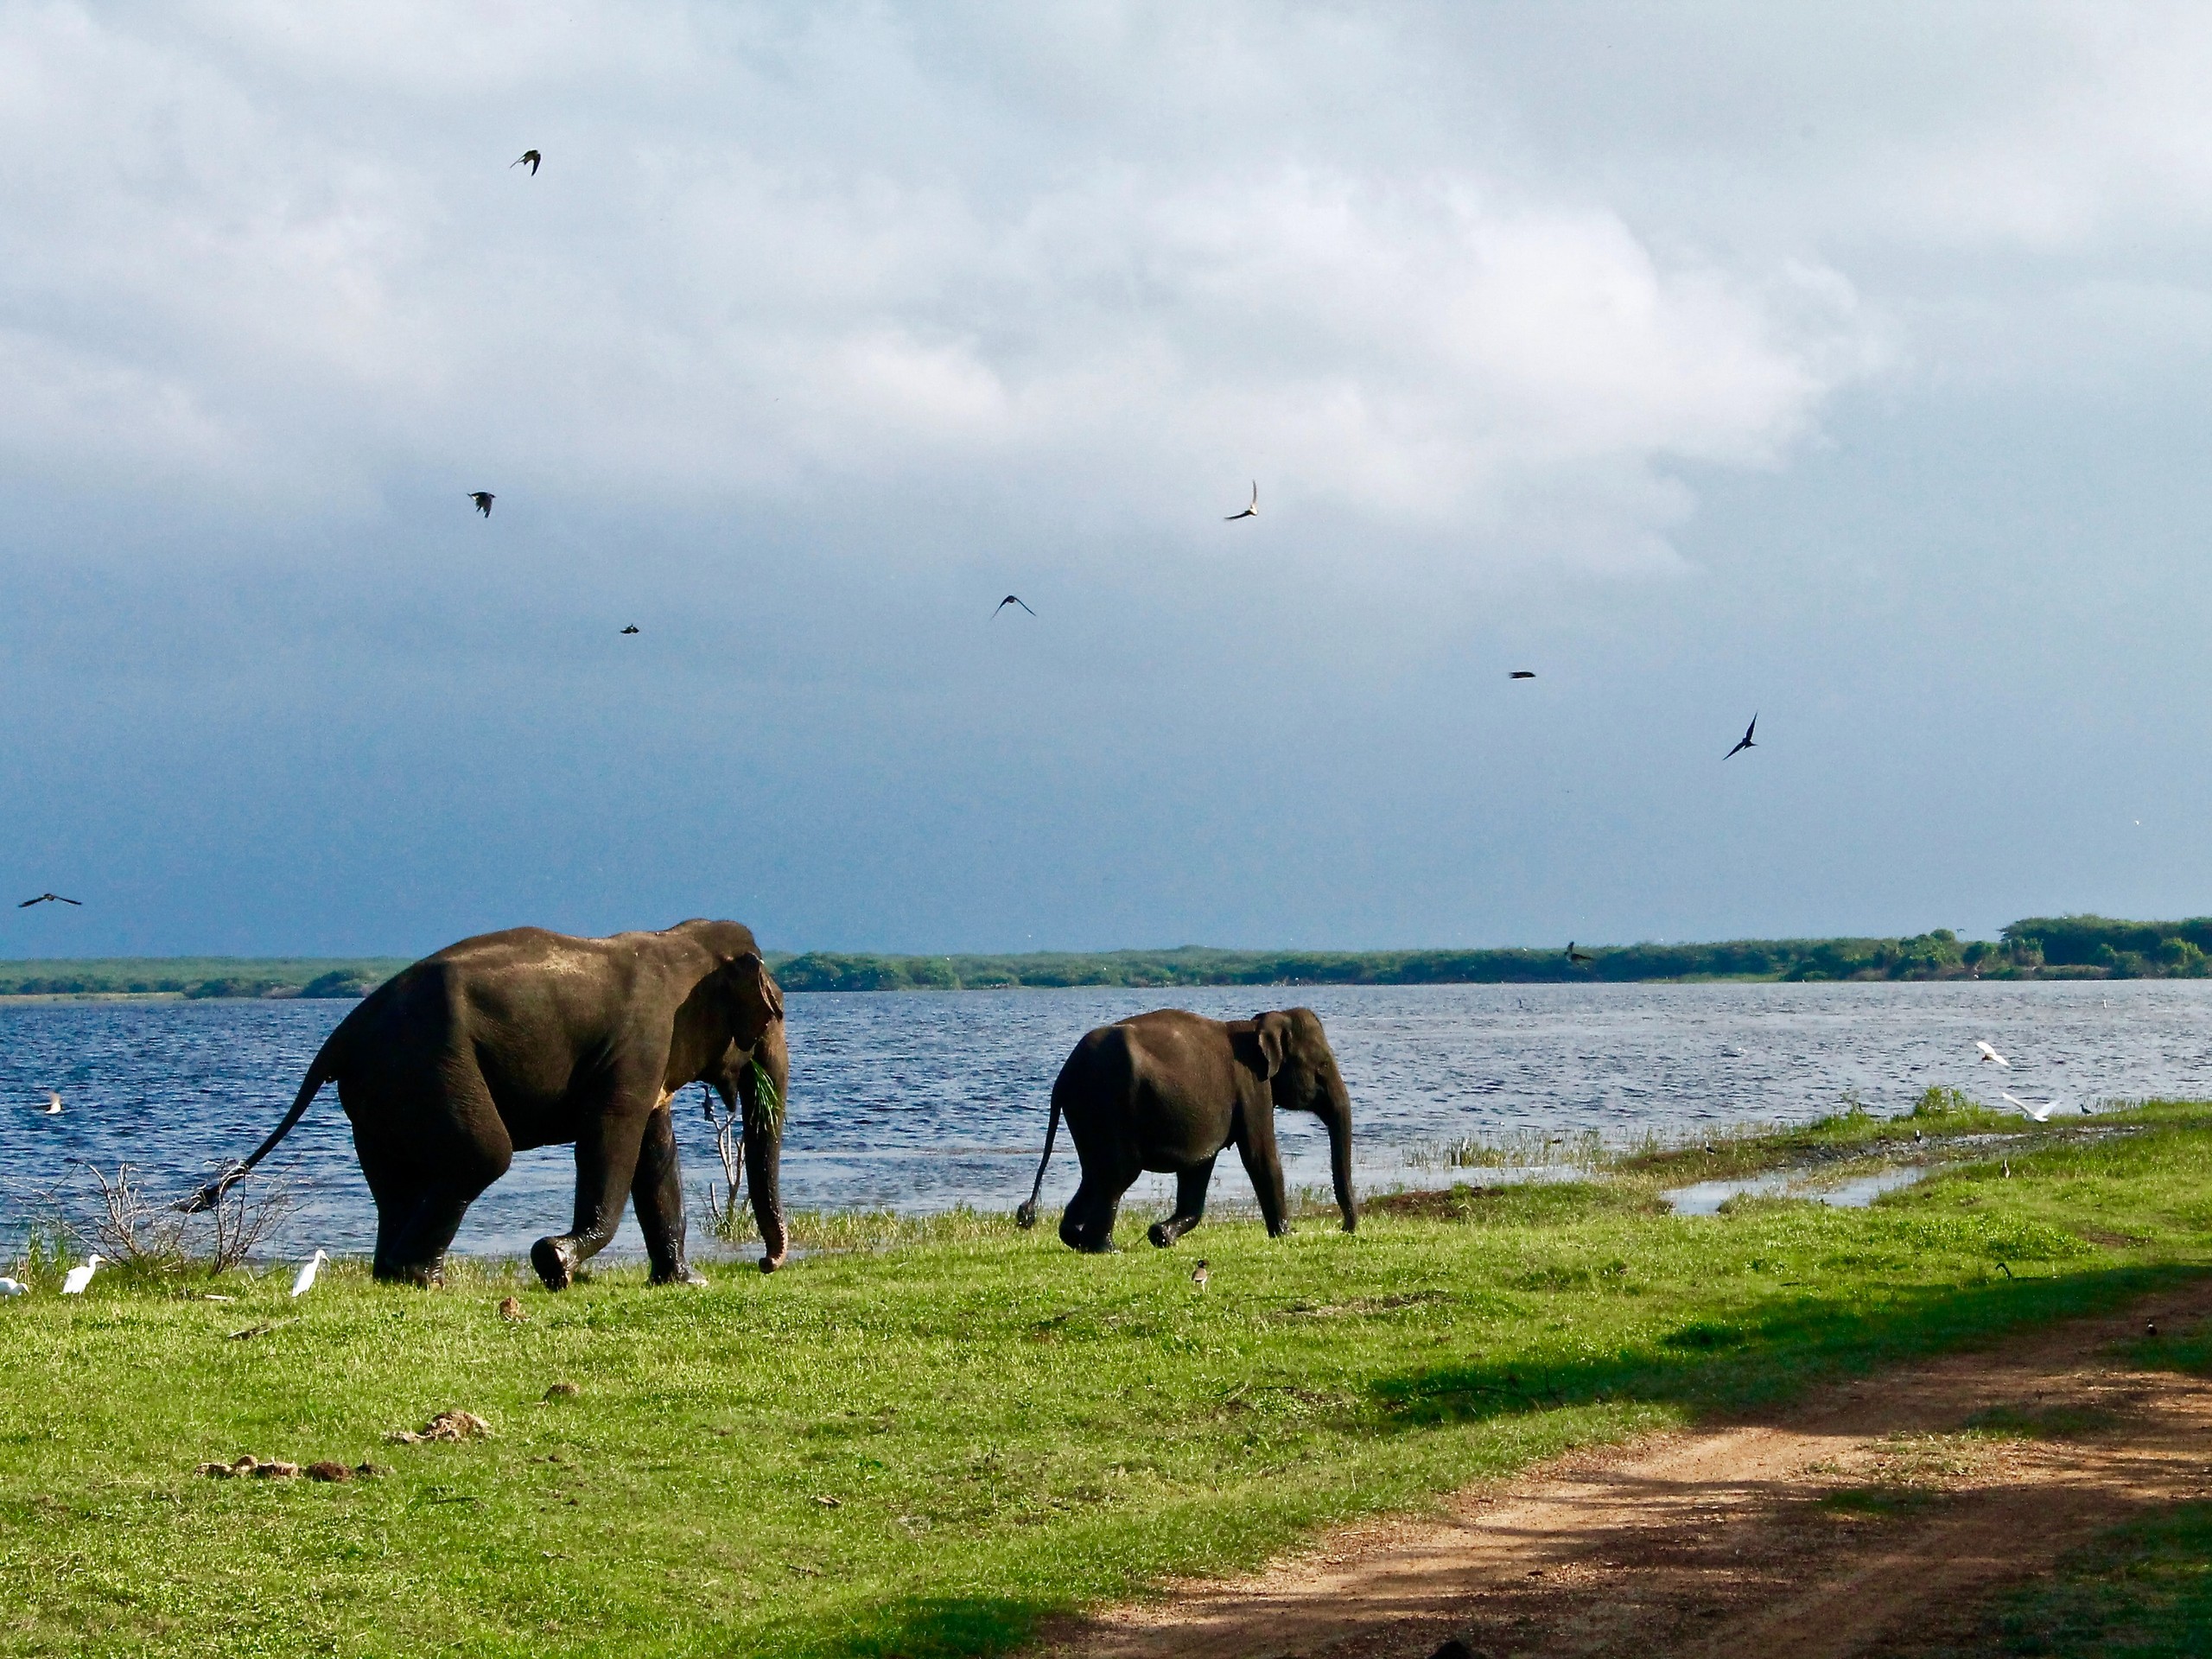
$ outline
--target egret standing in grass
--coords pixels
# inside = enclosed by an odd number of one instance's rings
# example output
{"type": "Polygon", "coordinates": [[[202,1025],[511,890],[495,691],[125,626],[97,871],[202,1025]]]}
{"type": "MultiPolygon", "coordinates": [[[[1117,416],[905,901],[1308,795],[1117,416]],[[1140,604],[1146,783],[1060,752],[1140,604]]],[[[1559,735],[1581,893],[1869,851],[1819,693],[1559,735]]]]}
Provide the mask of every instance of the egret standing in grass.
{"type": "Polygon", "coordinates": [[[84,1293],[91,1281],[99,1266],[103,1265],[105,1259],[96,1253],[88,1256],[84,1263],[69,1270],[65,1279],[61,1292],[65,1295],[78,1295],[84,1293]]]}
{"type": "Polygon", "coordinates": [[[0,1276],[0,1297],[14,1298],[26,1294],[29,1287],[25,1284],[10,1277],[0,1276]]]}
{"type": "Polygon", "coordinates": [[[301,1267],[296,1276],[289,1294],[295,1298],[301,1296],[311,1288],[315,1281],[320,1266],[329,1259],[322,1249],[317,1249],[308,1261],[301,1267]]]}

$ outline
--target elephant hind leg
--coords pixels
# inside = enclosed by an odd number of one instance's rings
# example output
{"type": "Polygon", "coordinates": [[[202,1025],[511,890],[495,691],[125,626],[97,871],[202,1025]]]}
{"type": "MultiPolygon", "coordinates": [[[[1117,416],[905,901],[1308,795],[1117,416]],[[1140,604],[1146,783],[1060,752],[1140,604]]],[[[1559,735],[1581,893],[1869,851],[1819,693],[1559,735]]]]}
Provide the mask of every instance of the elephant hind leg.
{"type": "Polygon", "coordinates": [[[1084,1253],[1104,1254],[1115,1251],[1113,1235],[1120,1201],[1135,1178],[1133,1174],[1116,1185],[1098,1180],[1087,1171],[1065,1211],[1060,1228],[1061,1241],[1070,1248],[1084,1253]]]}
{"type": "Polygon", "coordinates": [[[1158,1248],[1168,1248],[1200,1224],[1216,1158],[1209,1157],[1202,1164],[1178,1172],[1178,1197],[1173,1214],[1166,1220],[1154,1224],[1147,1235],[1151,1243],[1158,1248]]]}

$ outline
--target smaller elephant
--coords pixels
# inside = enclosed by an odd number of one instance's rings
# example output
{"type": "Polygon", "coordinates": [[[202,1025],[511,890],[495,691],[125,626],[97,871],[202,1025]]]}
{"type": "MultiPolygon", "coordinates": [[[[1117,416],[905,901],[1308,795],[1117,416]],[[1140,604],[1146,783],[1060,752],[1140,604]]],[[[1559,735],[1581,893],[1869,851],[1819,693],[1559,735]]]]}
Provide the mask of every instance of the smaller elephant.
{"type": "Polygon", "coordinates": [[[1174,1214],[1148,1230],[1153,1244],[1165,1249],[1199,1224],[1215,1160],[1224,1145],[1237,1147],[1271,1236],[1288,1232],[1285,1185],[1273,1118],[1276,1109],[1308,1110],[1321,1118],[1330,1136],[1333,1185],[1345,1232],[1356,1230],[1357,1213],[1352,1182],[1350,1097],[1317,1014],[1298,1007],[1227,1023],[1174,1008],[1151,1012],[1094,1029],[1077,1044],[1053,1085],[1046,1147],[1030,1198],[1016,1211],[1019,1225],[1032,1228],[1059,1121],[1065,1116],[1081,1163],[1082,1179],[1062,1217],[1060,1237],[1072,1249],[1109,1252],[1120,1200],[1141,1171],[1174,1173],[1179,1178],[1174,1214]]]}

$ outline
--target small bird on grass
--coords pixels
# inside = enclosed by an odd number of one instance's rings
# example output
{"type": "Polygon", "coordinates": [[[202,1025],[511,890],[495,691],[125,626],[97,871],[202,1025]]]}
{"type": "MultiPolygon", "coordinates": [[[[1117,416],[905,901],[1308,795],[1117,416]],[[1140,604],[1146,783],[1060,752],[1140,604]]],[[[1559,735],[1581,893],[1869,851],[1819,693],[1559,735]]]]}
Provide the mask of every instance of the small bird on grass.
{"type": "Polygon", "coordinates": [[[301,1267],[296,1276],[289,1294],[296,1299],[308,1291],[315,1284],[320,1267],[329,1259],[323,1249],[318,1248],[308,1262],[301,1267]]]}
{"type": "Polygon", "coordinates": [[[1986,1041],[1977,1039],[1975,1045],[1980,1061],[1997,1064],[2001,1069],[2010,1069],[2010,1062],[1986,1041]]]}
{"type": "Polygon", "coordinates": [[[525,150],[515,162],[511,163],[511,168],[527,164],[534,177],[542,162],[542,155],[538,149],[532,148],[525,150]]]}
{"type": "Polygon", "coordinates": [[[47,1104],[42,1114],[48,1116],[60,1115],[64,1109],[61,1096],[55,1091],[48,1090],[47,1099],[47,1104]]]}
{"type": "Polygon", "coordinates": [[[1257,517],[1257,487],[1255,480],[1252,485],[1252,491],[1250,501],[1247,507],[1237,513],[1225,516],[1224,522],[1232,522],[1241,519],[1257,517]]]}
{"type": "Polygon", "coordinates": [[[493,493],[486,491],[474,491],[467,493],[480,514],[487,519],[491,515],[493,505],[496,498],[493,493]]]}
{"type": "Polygon", "coordinates": [[[1204,1291],[1209,1281],[1209,1262],[1202,1258],[1195,1264],[1191,1275],[1192,1281],[1198,1288],[1204,1291]]]}
{"type": "Polygon", "coordinates": [[[98,1268],[105,1263],[105,1258],[92,1253],[82,1264],[69,1270],[65,1278],[61,1294],[65,1295],[79,1295],[84,1294],[98,1268]]]}
{"type": "Polygon", "coordinates": [[[18,908],[29,908],[43,903],[58,902],[73,906],[81,906],[81,901],[51,892],[46,892],[36,897],[22,901],[18,904],[18,908]]]}
{"type": "Polygon", "coordinates": [[[2156,1321],[2146,1321],[2145,1331],[2146,1338],[2156,1338],[2159,1333],[2156,1321]]]}
{"type": "Polygon", "coordinates": [[[1010,594],[1002,599],[994,611],[993,614],[994,618],[1009,605],[1016,605],[1033,616],[1037,614],[1017,595],[1010,594]]]}
{"type": "Polygon", "coordinates": [[[527,1316],[518,1298],[510,1294],[498,1305],[498,1312],[500,1318],[510,1322],[522,1322],[527,1316]]]}
{"type": "Polygon", "coordinates": [[[1724,759],[1733,758],[1734,754],[1756,746],[1753,739],[1758,716],[1755,713],[1745,735],[1724,759]]]}
{"type": "Polygon", "coordinates": [[[0,1276],[0,1297],[14,1298],[28,1294],[29,1287],[23,1283],[10,1277],[0,1276]]]}

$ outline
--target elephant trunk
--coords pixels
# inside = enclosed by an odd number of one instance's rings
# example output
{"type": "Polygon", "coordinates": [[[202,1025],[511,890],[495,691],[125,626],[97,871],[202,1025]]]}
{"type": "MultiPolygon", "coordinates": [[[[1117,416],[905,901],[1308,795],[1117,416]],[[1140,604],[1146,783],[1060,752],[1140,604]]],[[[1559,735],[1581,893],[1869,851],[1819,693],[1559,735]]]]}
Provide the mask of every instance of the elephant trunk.
{"type": "Polygon", "coordinates": [[[1348,1096],[1332,1102],[1332,1112],[1324,1118],[1330,1139],[1332,1182],[1344,1232],[1354,1232],[1357,1228],[1358,1215],[1352,1176],[1351,1116],[1348,1096]]]}
{"type": "Polygon", "coordinates": [[[753,1064],[745,1066],[741,1077],[744,1157],[752,1210],[764,1244],[760,1271],[771,1273],[785,1262],[788,1242],[779,1185],[780,1153],[787,1110],[789,1059],[780,1021],[772,1026],[753,1049],[753,1064]],[[760,1083],[764,1071],[772,1091],[772,1101],[765,1097],[760,1083]]]}

